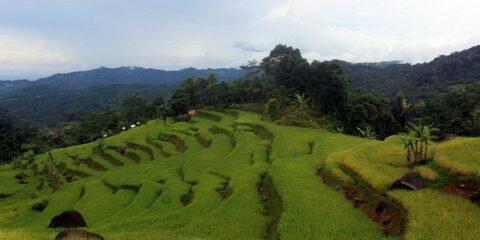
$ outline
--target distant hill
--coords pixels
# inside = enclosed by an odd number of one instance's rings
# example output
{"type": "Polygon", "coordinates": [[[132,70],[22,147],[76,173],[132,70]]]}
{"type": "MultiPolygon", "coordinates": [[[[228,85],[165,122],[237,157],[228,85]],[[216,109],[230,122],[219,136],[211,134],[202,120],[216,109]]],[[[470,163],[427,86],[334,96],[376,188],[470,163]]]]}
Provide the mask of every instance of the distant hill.
{"type": "Polygon", "coordinates": [[[383,95],[387,97],[393,97],[403,90],[411,97],[419,99],[423,99],[433,94],[448,92],[454,89],[462,88],[465,85],[480,81],[480,45],[460,52],[456,52],[446,56],[440,56],[436,58],[431,62],[413,65],[409,64],[392,63],[388,64],[383,63],[373,63],[369,64],[361,63],[357,64],[339,61],[349,78],[353,90],[360,88],[383,95]]]}
{"type": "Polygon", "coordinates": [[[110,68],[102,67],[97,69],[59,74],[33,81],[24,80],[6,81],[0,81],[0,106],[6,109],[11,115],[24,120],[49,125],[65,120],[68,115],[74,112],[80,112],[98,110],[110,105],[118,105],[129,92],[136,92],[144,96],[149,100],[157,96],[167,98],[178,84],[190,77],[206,77],[213,72],[221,82],[237,78],[243,75],[243,70],[231,68],[211,69],[202,69],[188,68],[176,71],[168,71],[135,67],[128,67],[110,68]]]}
{"type": "Polygon", "coordinates": [[[131,92],[136,92],[144,96],[148,101],[158,96],[166,98],[170,96],[174,86],[148,84],[114,84],[112,85],[99,85],[80,90],[63,89],[47,85],[42,85],[26,87],[0,96],[0,105],[4,108],[13,116],[20,119],[41,124],[50,125],[67,119],[70,114],[78,112],[87,112],[102,109],[110,105],[119,105],[125,96],[131,92]]]}
{"type": "Polygon", "coordinates": [[[155,69],[136,67],[127,67],[111,68],[101,67],[96,69],[67,73],[59,73],[45,78],[41,78],[36,81],[19,80],[15,81],[0,81],[0,94],[3,92],[11,92],[21,87],[41,85],[47,85],[63,89],[71,89],[75,90],[84,89],[98,85],[125,84],[158,84],[175,85],[190,77],[205,77],[212,73],[214,73],[220,81],[225,81],[237,78],[243,75],[243,70],[234,68],[202,69],[188,68],[176,71],[168,71],[155,69]]]}

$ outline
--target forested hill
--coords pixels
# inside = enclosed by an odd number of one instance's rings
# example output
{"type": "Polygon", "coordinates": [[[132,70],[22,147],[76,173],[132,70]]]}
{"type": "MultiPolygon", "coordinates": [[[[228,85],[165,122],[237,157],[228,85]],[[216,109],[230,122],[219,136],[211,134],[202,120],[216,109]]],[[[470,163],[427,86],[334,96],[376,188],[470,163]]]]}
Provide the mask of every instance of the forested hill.
{"type": "Polygon", "coordinates": [[[379,64],[351,63],[339,61],[349,78],[352,90],[360,88],[364,90],[374,92],[390,98],[395,96],[402,91],[406,92],[408,96],[419,99],[423,99],[435,93],[442,93],[461,88],[465,85],[480,81],[480,45],[460,52],[456,52],[446,56],[440,56],[429,62],[415,65],[394,63],[392,64],[379,64]]]}
{"type": "Polygon", "coordinates": [[[57,87],[64,89],[83,89],[101,84],[105,85],[114,84],[162,84],[173,85],[178,84],[187,78],[191,77],[195,78],[202,77],[206,77],[212,73],[216,75],[218,80],[223,81],[234,79],[243,75],[243,70],[233,68],[229,69],[225,68],[215,69],[202,69],[188,68],[176,71],[167,71],[155,69],[151,69],[136,67],[130,67],[110,68],[102,67],[100,68],[87,71],[82,71],[63,74],[55,74],[55,75],[37,80],[38,84],[44,84],[57,87]]]}
{"type": "Polygon", "coordinates": [[[68,73],[59,73],[45,78],[41,78],[35,81],[20,80],[12,81],[0,81],[0,94],[15,91],[22,87],[43,85],[47,85],[63,89],[70,89],[77,90],[84,89],[98,85],[125,84],[158,84],[175,85],[190,77],[196,78],[201,77],[206,77],[210,74],[215,74],[220,82],[237,78],[243,75],[243,70],[232,68],[204,69],[187,68],[176,71],[169,71],[154,69],[150,69],[138,67],[126,67],[112,68],[100,67],[100,68],[84,71],[80,71],[68,73]]]}
{"type": "Polygon", "coordinates": [[[168,98],[175,87],[162,84],[163,85],[129,84],[113,84],[111,85],[98,85],[86,89],[78,90],[62,89],[47,85],[41,85],[22,88],[14,92],[8,93],[0,97],[1,107],[5,108],[9,114],[18,118],[24,120],[41,124],[51,125],[64,120],[68,119],[70,114],[81,112],[88,112],[97,110],[101,110],[108,106],[114,106],[119,105],[128,93],[135,92],[143,96],[148,100],[152,100],[156,97],[168,98]]]}

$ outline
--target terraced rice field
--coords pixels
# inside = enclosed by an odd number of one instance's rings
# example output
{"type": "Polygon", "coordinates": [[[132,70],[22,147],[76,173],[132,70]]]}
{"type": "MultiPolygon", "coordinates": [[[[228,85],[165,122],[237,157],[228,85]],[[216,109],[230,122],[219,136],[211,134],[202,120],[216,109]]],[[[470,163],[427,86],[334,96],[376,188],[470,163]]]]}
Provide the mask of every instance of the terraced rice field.
{"type": "MultiPolygon", "coordinates": [[[[39,179],[30,171],[13,170],[9,165],[0,166],[0,239],[53,239],[61,229],[46,228],[53,217],[67,210],[75,210],[83,214],[89,230],[110,239],[480,239],[480,206],[473,200],[447,190],[451,181],[477,181],[479,159],[480,149],[474,147],[480,140],[468,138],[468,144],[449,142],[431,147],[435,157],[429,164],[412,170],[427,178],[426,189],[413,191],[391,189],[392,183],[409,172],[402,148],[396,137],[381,141],[368,140],[329,132],[319,129],[280,126],[261,120],[259,115],[238,111],[225,113],[202,111],[191,123],[154,120],[146,124],[105,139],[105,150],[99,151],[97,142],[51,151],[54,160],[65,164],[75,177],[54,192],[48,188],[38,189],[39,179]],[[21,173],[27,174],[22,184],[15,176],[21,173]],[[463,155],[452,155],[450,151],[469,151],[463,155]]],[[[47,160],[48,153],[35,157],[40,166],[47,160]]]]}

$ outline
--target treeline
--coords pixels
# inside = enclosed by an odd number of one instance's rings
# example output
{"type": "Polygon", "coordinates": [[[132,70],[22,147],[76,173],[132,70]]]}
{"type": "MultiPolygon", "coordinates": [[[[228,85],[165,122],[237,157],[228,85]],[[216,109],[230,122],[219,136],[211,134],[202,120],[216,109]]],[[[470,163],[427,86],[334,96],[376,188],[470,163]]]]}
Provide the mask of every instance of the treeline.
{"type": "Polygon", "coordinates": [[[429,62],[414,65],[408,64],[401,64],[394,62],[386,62],[383,64],[350,63],[338,61],[348,76],[351,82],[352,89],[361,88],[365,90],[377,93],[385,97],[393,98],[400,92],[407,92],[409,99],[427,99],[438,93],[447,93],[457,88],[463,88],[464,85],[474,83],[480,81],[480,45],[466,50],[458,52],[445,56],[440,56],[429,62]]]}
{"type": "MultiPolygon", "coordinates": [[[[187,109],[211,106],[217,108],[234,107],[263,112],[264,116],[280,124],[319,127],[348,134],[382,139],[390,135],[405,131],[408,123],[430,126],[438,139],[453,135],[480,136],[480,84],[472,84],[448,93],[437,93],[423,99],[417,99],[418,95],[413,97],[402,91],[397,92],[394,98],[388,99],[380,95],[359,89],[352,91],[348,78],[343,70],[341,62],[335,61],[322,62],[314,61],[310,63],[303,58],[299,50],[283,45],[278,45],[260,63],[252,62],[242,67],[247,75],[227,83],[216,81],[214,75],[207,78],[188,79],[174,92],[169,105],[173,113],[178,114],[185,113],[187,109]]],[[[453,54],[451,58],[460,61],[461,56],[476,53],[476,48],[465,52],[453,54]]],[[[449,57],[441,57],[432,62],[438,75],[439,66],[449,57]]],[[[385,66],[368,66],[377,68],[390,66],[386,63],[385,66]]],[[[435,84],[424,88],[435,88],[435,84]]]]}
{"type": "Polygon", "coordinates": [[[278,45],[260,63],[253,61],[241,67],[246,74],[242,77],[226,82],[218,81],[215,75],[197,78],[188,78],[174,91],[170,99],[166,102],[160,96],[149,102],[141,95],[133,93],[124,98],[121,105],[87,113],[81,112],[70,114],[68,120],[49,128],[43,127],[35,128],[19,125],[5,117],[0,118],[2,140],[2,154],[1,162],[11,161],[13,157],[31,149],[37,154],[53,148],[63,147],[93,141],[99,138],[112,135],[132,126],[156,118],[174,117],[185,114],[191,109],[210,108],[221,109],[234,108],[259,112],[266,118],[279,124],[312,127],[320,127],[333,131],[370,138],[383,139],[387,136],[405,131],[408,122],[432,127],[439,140],[451,134],[456,135],[480,136],[480,84],[472,84],[463,89],[448,93],[436,94],[423,100],[415,102],[405,92],[400,92],[391,100],[377,94],[359,90],[352,91],[349,80],[340,63],[336,61],[322,62],[314,61],[310,63],[301,54],[300,50],[284,45],[278,45]]]}
{"type": "Polygon", "coordinates": [[[259,110],[258,106],[266,106],[262,110],[266,117],[281,124],[308,126],[314,127],[321,125],[334,131],[338,131],[350,134],[359,134],[358,128],[363,129],[371,128],[380,139],[398,131],[402,127],[396,120],[390,110],[390,102],[372,93],[360,92],[350,93],[349,88],[349,82],[340,65],[335,62],[322,62],[314,61],[310,63],[301,55],[300,50],[283,45],[278,45],[271,52],[269,56],[263,59],[260,63],[252,62],[242,67],[246,72],[246,76],[227,83],[218,83],[213,76],[207,79],[188,79],[174,92],[170,101],[172,110],[177,114],[183,113],[190,108],[202,108],[208,106],[222,108],[234,105],[252,110],[259,110]]]}

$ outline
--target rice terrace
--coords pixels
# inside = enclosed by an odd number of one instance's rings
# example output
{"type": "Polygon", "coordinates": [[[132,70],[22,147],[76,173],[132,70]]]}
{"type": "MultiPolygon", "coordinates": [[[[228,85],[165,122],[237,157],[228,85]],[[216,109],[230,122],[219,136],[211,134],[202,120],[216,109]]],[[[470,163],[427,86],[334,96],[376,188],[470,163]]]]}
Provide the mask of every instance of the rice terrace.
{"type": "Polygon", "coordinates": [[[261,119],[259,114],[232,110],[224,112],[201,110],[188,122],[164,121],[157,119],[104,140],[55,150],[35,157],[37,167],[27,170],[12,170],[12,165],[3,165],[0,174],[2,184],[0,188],[0,239],[52,239],[66,227],[88,230],[89,234],[99,234],[106,239],[477,239],[480,234],[480,197],[479,193],[480,159],[480,138],[460,138],[436,144],[431,147],[432,156],[426,164],[409,169],[404,150],[397,135],[383,141],[371,140],[309,128],[282,126],[261,119]],[[36,172],[53,161],[53,168],[64,168],[71,178],[54,192],[42,184],[42,180],[36,172]],[[416,174],[421,181],[421,188],[391,187],[406,174],[416,174]]]}
{"type": "Polygon", "coordinates": [[[264,0],[223,1],[93,0],[76,1],[48,0],[14,1],[0,0],[0,240],[388,240],[480,240],[480,31],[480,1],[396,0],[264,0]]]}

